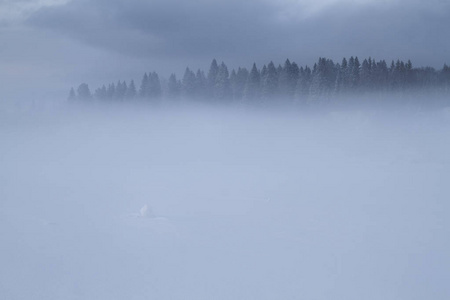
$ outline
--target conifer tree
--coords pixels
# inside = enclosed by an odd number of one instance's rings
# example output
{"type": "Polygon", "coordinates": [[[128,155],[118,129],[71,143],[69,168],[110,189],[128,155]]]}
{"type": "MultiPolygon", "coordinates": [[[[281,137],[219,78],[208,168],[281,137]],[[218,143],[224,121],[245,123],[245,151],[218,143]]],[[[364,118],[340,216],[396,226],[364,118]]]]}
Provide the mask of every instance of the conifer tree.
{"type": "Polygon", "coordinates": [[[107,99],[107,91],[105,85],[104,85],[100,88],[96,89],[95,93],[94,94],[95,98],[99,100],[103,100],[107,99]]]}
{"type": "Polygon", "coordinates": [[[110,100],[114,97],[116,88],[114,83],[110,84],[109,84],[107,89],[106,98],[106,99],[110,100]]]}
{"type": "Polygon", "coordinates": [[[172,73],[169,78],[168,85],[168,94],[169,98],[173,99],[177,99],[180,96],[181,92],[181,83],[177,80],[176,75],[172,73]]]}
{"type": "Polygon", "coordinates": [[[267,67],[267,72],[264,78],[261,95],[262,99],[264,99],[266,103],[270,100],[274,100],[274,95],[275,97],[278,91],[278,80],[277,71],[273,63],[274,62],[270,62],[267,67]]]}
{"type": "Polygon", "coordinates": [[[207,80],[203,71],[199,69],[198,69],[195,76],[195,94],[196,98],[201,99],[203,99],[207,97],[207,86],[208,88],[207,80]]]}
{"type": "Polygon", "coordinates": [[[290,74],[291,70],[291,63],[288,58],[285,62],[284,67],[278,72],[279,74],[279,83],[280,96],[284,97],[285,98],[289,98],[290,94],[291,82],[290,74]]]}
{"type": "Polygon", "coordinates": [[[261,81],[260,73],[256,66],[256,64],[254,63],[250,72],[248,76],[244,90],[244,97],[247,103],[255,103],[258,98],[259,98],[259,94],[261,81]]]}
{"type": "Polygon", "coordinates": [[[161,85],[158,74],[155,72],[151,72],[153,73],[149,73],[148,79],[147,92],[147,96],[151,99],[158,99],[161,97],[162,93],[161,85]]]}
{"type": "Polygon", "coordinates": [[[148,96],[148,92],[149,78],[147,74],[148,73],[145,73],[142,79],[140,88],[139,92],[139,96],[142,98],[144,98],[148,96]]]}
{"type": "Polygon", "coordinates": [[[227,66],[222,62],[219,68],[219,70],[216,78],[215,91],[215,98],[219,100],[230,100],[231,96],[231,91],[229,79],[229,74],[227,66]]]}
{"type": "Polygon", "coordinates": [[[365,92],[370,89],[371,83],[371,65],[367,59],[364,59],[364,60],[361,66],[360,77],[360,83],[361,89],[365,92]]]}
{"type": "Polygon", "coordinates": [[[91,100],[92,96],[88,86],[86,83],[81,83],[83,84],[80,84],[77,90],[77,98],[83,100],[91,100]]]}
{"type": "Polygon", "coordinates": [[[136,97],[137,93],[136,88],[134,82],[134,80],[131,80],[126,91],[125,96],[126,99],[134,99],[136,97]]]}
{"type": "Polygon", "coordinates": [[[211,63],[209,71],[207,76],[208,92],[208,96],[210,97],[214,97],[215,95],[215,88],[217,77],[219,71],[219,67],[217,63],[216,59],[213,59],[212,63],[211,63]]]}
{"type": "Polygon", "coordinates": [[[195,95],[195,80],[196,82],[195,74],[187,67],[184,74],[182,82],[182,88],[183,96],[189,98],[193,98],[195,95]]]}
{"type": "Polygon", "coordinates": [[[68,98],[69,101],[73,101],[76,100],[76,96],[73,86],[70,90],[68,98]]]}
{"type": "Polygon", "coordinates": [[[310,89],[312,78],[312,70],[307,66],[304,67],[306,68],[300,68],[300,72],[298,81],[297,81],[295,97],[299,103],[305,103],[309,97],[310,93],[310,89]]]}

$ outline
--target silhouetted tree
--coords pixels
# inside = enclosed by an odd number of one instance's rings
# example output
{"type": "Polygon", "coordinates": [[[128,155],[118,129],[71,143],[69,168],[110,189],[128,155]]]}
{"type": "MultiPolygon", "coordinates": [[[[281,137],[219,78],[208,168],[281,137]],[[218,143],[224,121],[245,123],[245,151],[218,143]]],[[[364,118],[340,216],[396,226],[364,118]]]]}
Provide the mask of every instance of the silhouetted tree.
{"type": "Polygon", "coordinates": [[[195,85],[196,81],[195,74],[188,68],[186,68],[183,78],[182,83],[182,88],[183,96],[189,98],[193,98],[195,95],[195,85]]]}
{"type": "Polygon", "coordinates": [[[73,101],[76,100],[76,96],[73,86],[70,90],[68,98],[69,101],[73,101]]]}
{"type": "Polygon", "coordinates": [[[87,84],[85,83],[81,83],[77,90],[77,98],[83,100],[90,100],[92,97],[91,93],[87,84]]]}
{"type": "Polygon", "coordinates": [[[131,80],[126,91],[125,96],[126,99],[134,99],[136,97],[137,93],[135,85],[133,80],[131,80]]]}
{"type": "Polygon", "coordinates": [[[231,98],[231,91],[229,79],[229,74],[227,66],[222,62],[219,68],[219,70],[216,78],[215,91],[215,97],[219,100],[230,100],[231,98]]]}
{"type": "Polygon", "coordinates": [[[169,78],[168,85],[168,96],[173,99],[175,99],[179,97],[181,93],[181,82],[178,80],[177,79],[175,74],[171,74],[169,78]]]}
{"type": "Polygon", "coordinates": [[[251,103],[255,103],[258,98],[259,98],[260,82],[261,82],[260,73],[256,66],[256,64],[254,63],[250,72],[248,76],[244,90],[244,97],[246,101],[245,102],[251,103]]]}

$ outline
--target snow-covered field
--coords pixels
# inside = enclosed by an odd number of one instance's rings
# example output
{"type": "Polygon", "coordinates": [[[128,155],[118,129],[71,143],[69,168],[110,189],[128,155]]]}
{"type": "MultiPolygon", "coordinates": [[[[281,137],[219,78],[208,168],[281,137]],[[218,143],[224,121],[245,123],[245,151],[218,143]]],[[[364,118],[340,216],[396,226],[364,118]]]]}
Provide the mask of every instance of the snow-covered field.
{"type": "Polygon", "coordinates": [[[120,112],[110,108],[89,110],[67,109],[55,112],[4,113],[0,120],[0,299],[358,299],[450,299],[450,112],[407,113],[342,112],[305,114],[206,110],[171,110],[130,109],[120,112]]]}

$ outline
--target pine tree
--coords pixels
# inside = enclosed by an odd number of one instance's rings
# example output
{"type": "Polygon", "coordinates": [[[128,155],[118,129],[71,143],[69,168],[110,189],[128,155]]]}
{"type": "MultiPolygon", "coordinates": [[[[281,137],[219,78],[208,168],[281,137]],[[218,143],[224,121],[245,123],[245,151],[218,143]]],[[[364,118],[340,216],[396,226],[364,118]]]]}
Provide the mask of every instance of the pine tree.
{"type": "Polygon", "coordinates": [[[236,100],[237,98],[236,92],[237,88],[238,81],[237,76],[237,72],[233,69],[230,74],[229,80],[230,84],[231,92],[231,96],[233,100],[236,100]]]}
{"type": "Polygon", "coordinates": [[[110,84],[109,83],[106,95],[106,99],[110,100],[114,97],[116,88],[114,83],[110,84]]]}
{"type": "Polygon", "coordinates": [[[180,96],[181,92],[181,84],[177,79],[175,74],[171,74],[169,78],[168,85],[168,94],[169,98],[173,99],[177,99],[180,96]]]}
{"type": "Polygon", "coordinates": [[[203,71],[199,69],[198,69],[195,76],[195,97],[198,99],[203,99],[207,97],[207,89],[208,83],[207,85],[207,80],[203,71]]]}
{"type": "Polygon", "coordinates": [[[145,73],[142,79],[140,88],[139,92],[139,96],[142,98],[146,98],[148,96],[148,92],[149,78],[147,74],[148,73],[145,73]]]}
{"type": "Polygon", "coordinates": [[[182,92],[184,97],[189,98],[194,98],[195,96],[195,80],[196,82],[195,74],[188,68],[186,68],[183,78],[182,83],[182,92]]]}
{"type": "Polygon", "coordinates": [[[291,63],[288,58],[285,62],[284,67],[278,72],[279,74],[279,87],[280,95],[284,98],[289,98],[291,93],[291,80],[290,76],[291,68],[291,63]]]}
{"type": "Polygon", "coordinates": [[[441,81],[443,85],[443,88],[445,93],[449,93],[450,91],[450,67],[446,64],[444,64],[443,68],[440,73],[441,81]]]}
{"type": "Polygon", "coordinates": [[[212,63],[211,63],[209,71],[207,76],[208,92],[208,96],[212,98],[215,96],[215,88],[217,77],[219,71],[219,67],[217,63],[216,59],[213,59],[212,63]]]}
{"type": "Polygon", "coordinates": [[[86,83],[81,83],[77,90],[77,98],[83,100],[91,100],[92,98],[92,96],[88,86],[86,83]]]}
{"type": "Polygon", "coordinates": [[[354,91],[358,88],[360,79],[360,68],[361,66],[358,57],[355,57],[352,64],[351,69],[350,85],[353,91],[354,91]]]}
{"type": "Polygon", "coordinates": [[[95,93],[94,94],[95,98],[99,100],[103,100],[107,99],[107,91],[105,85],[104,85],[100,88],[96,89],[95,93]]]}
{"type": "Polygon", "coordinates": [[[134,99],[136,97],[137,93],[135,85],[133,80],[131,80],[126,91],[125,96],[126,99],[134,99]]]}
{"type": "Polygon", "coordinates": [[[370,90],[371,84],[371,65],[367,59],[364,59],[364,60],[361,66],[360,79],[360,84],[362,91],[366,92],[366,91],[370,90]]]}
{"type": "Polygon", "coordinates": [[[227,66],[222,62],[219,68],[219,70],[216,78],[215,91],[215,98],[219,100],[230,100],[231,96],[231,91],[229,79],[229,74],[227,66]]]}
{"type": "Polygon", "coordinates": [[[244,96],[244,91],[247,80],[249,76],[249,71],[246,69],[248,68],[238,68],[237,75],[237,83],[235,93],[235,97],[238,101],[242,101],[242,100],[244,96]]]}
{"type": "Polygon", "coordinates": [[[244,90],[244,97],[247,103],[256,103],[258,98],[259,98],[259,94],[261,81],[260,73],[256,66],[256,64],[254,63],[250,72],[248,76],[244,90]]]}
{"type": "Polygon", "coordinates": [[[116,89],[114,97],[117,101],[121,101],[123,100],[127,89],[127,86],[124,80],[123,84],[120,80],[119,80],[116,86],[116,89]]]}
{"type": "Polygon", "coordinates": [[[274,62],[270,62],[267,67],[267,72],[264,78],[261,95],[262,99],[264,99],[266,103],[270,100],[274,100],[274,98],[277,94],[278,90],[278,80],[277,71],[273,63],[274,62]]]}
{"type": "Polygon", "coordinates": [[[335,90],[336,80],[338,70],[333,61],[329,59],[323,58],[319,58],[319,60],[315,67],[312,75],[312,79],[310,89],[310,93],[313,98],[329,98],[333,94],[335,90]]]}
{"type": "Polygon", "coordinates": [[[68,98],[68,101],[72,101],[76,100],[76,96],[73,86],[70,90],[68,98]]]}
{"type": "Polygon", "coordinates": [[[298,66],[295,62],[292,62],[289,69],[288,75],[289,75],[288,87],[287,95],[289,99],[293,99],[295,92],[296,85],[299,78],[300,70],[298,66]]]}
{"type": "Polygon", "coordinates": [[[243,99],[244,91],[246,82],[249,75],[249,71],[245,68],[241,68],[239,67],[237,72],[233,70],[230,76],[230,83],[232,91],[233,99],[239,102],[243,99]]]}
{"type": "Polygon", "coordinates": [[[153,73],[149,73],[148,79],[147,92],[147,96],[151,99],[155,100],[160,98],[162,94],[161,84],[159,78],[158,74],[155,72],[151,72],[153,73]]]}
{"type": "Polygon", "coordinates": [[[304,103],[306,102],[310,95],[310,89],[312,78],[312,73],[311,69],[307,66],[304,68],[300,68],[300,72],[296,87],[295,97],[297,100],[297,102],[304,103]]]}

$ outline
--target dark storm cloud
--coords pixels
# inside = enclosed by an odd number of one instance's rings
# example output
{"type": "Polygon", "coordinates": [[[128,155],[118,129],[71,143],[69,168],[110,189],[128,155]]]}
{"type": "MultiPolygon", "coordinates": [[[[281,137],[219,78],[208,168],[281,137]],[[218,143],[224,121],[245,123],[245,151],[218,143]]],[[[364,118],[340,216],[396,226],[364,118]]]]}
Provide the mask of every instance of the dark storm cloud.
{"type": "Polygon", "coordinates": [[[223,52],[239,52],[235,45],[240,45],[245,50],[250,49],[252,44],[260,44],[263,36],[271,34],[271,6],[255,1],[248,1],[244,3],[237,1],[219,1],[215,2],[199,1],[188,2],[172,1],[108,1],[99,0],[95,1],[72,2],[64,6],[43,8],[30,18],[29,23],[35,26],[54,29],[90,44],[134,55],[185,55],[200,56],[223,52]]]}
{"type": "Polygon", "coordinates": [[[446,28],[450,28],[450,5],[441,1],[427,2],[401,1],[386,3],[335,2],[314,13],[309,13],[304,5],[287,5],[295,2],[277,2],[250,0],[245,2],[234,0],[222,1],[183,1],[95,0],[91,1],[74,1],[65,5],[42,8],[29,18],[28,24],[41,28],[53,29],[90,45],[132,56],[151,56],[163,58],[177,57],[198,58],[226,57],[230,59],[270,58],[280,60],[288,56],[296,59],[306,57],[307,59],[323,55],[336,58],[349,55],[372,56],[379,58],[411,58],[425,64],[440,64],[449,60],[450,41],[446,28]]]}

